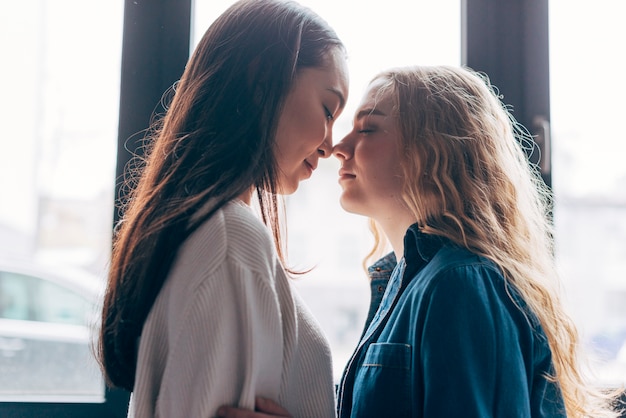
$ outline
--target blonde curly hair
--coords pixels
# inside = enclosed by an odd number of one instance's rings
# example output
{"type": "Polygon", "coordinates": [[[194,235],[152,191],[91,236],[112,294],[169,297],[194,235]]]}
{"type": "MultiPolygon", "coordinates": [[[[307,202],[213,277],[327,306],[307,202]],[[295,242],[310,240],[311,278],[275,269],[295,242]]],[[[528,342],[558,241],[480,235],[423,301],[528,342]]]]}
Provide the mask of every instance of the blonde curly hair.
{"type": "MultiPolygon", "coordinates": [[[[576,327],[564,309],[560,295],[560,281],[554,265],[553,232],[549,214],[551,207],[551,193],[542,180],[535,167],[529,163],[523,148],[532,144],[532,138],[524,128],[516,122],[485,75],[467,68],[447,66],[420,66],[389,69],[379,74],[373,79],[384,83],[378,92],[379,97],[391,97],[401,134],[401,155],[407,156],[401,163],[406,178],[403,199],[424,232],[445,237],[473,252],[491,259],[501,267],[508,281],[516,288],[539,319],[548,338],[556,373],[546,378],[559,383],[569,417],[616,417],[620,414],[613,409],[620,391],[606,392],[592,385],[582,371],[579,339],[576,327]]],[[[382,243],[372,220],[376,244],[367,261],[379,254],[382,243]]]]}

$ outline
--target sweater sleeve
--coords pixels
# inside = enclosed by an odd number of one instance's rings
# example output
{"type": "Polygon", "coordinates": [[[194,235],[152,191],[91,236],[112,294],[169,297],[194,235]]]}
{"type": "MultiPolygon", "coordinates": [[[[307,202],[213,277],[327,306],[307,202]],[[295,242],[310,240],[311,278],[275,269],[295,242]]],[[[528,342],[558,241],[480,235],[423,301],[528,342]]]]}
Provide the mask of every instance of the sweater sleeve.
{"type": "Polygon", "coordinates": [[[168,331],[171,347],[167,359],[156,404],[157,416],[173,418],[180,417],[212,417],[221,405],[227,404],[245,408],[254,408],[254,396],[264,396],[274,399],[278,397],[281,379],[282,337],[280,311],[275,293],[268,283],[267,277],[258,277],[262,274],[233,263],[224,263],[213,273],[215,277],[205,281],[193,293],[193,298],[189,300],[184,314],[173,329],[168,331]]]}

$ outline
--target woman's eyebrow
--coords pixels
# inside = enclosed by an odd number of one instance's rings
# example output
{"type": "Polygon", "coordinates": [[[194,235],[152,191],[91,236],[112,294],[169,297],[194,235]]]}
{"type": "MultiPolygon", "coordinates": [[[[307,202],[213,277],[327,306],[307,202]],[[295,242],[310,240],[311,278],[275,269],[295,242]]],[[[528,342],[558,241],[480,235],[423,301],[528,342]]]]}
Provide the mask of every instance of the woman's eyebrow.
{"type": "Polygon", "coordinates": [[[364,117],[372,115],[383,116],[388,116],[383,112],[381,111],[376,108],[367,108],[359,111],[355,117],[355,121],[363,118],[364,117]]]}
{"type": "Polygon", "coordinates": [[[332,87],[327,88],[327,90],[338,96],[340,103],[340,109],[342,109],[345,105],[346,101],[345,98],[342,93],[338,90],[332,87]]]}

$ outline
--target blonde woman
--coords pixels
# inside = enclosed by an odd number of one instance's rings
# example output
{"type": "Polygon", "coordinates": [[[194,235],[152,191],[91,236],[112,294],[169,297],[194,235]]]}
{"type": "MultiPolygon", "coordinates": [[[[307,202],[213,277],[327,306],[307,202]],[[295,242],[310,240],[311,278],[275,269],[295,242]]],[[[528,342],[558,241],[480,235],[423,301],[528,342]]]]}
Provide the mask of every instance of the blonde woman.
{"type": "MultiPolygon", "coordinates": [[[[340,161],[341,205],[345,210],[371,218],[394,250],[369,268],[373,291],[372,305],[361,341],[345,369],[338,391],[338,417],[609,417],[618,415],[608,407],[612,398],[586,382],[577,359],[578,338],[576,328],[564,310],[559,294],[559,280],[554,269],[551,226],[547,216],[550,194],[527,161],[520,142],[528,139],[522,128],[515,123],[485,78],[468,69],[441,66],[391,69],[374,77],[356,113],[353,129],[332,151],[340,161]]],[[[264,410],[287,413],[274,404],[264,410]]]]}
{"type": "Polygon", "coordinates": [[[576,355],[578,340],[576,328],[564,310],[559,295],[559,280],[554,268],[552,232],[548,216],[550,194],[527,159],[521,145],[527,138],[524,130],[513,120],[485,78],[468,69],[441,66],[401,68],[383,72],[373,80],[356,114],[353,131],[334,147],[334,154],[341,160],[340,183],[343,189],[341,203],[345,210],[371,217],[381,229],[395,251],[370,267],[370,275],[390,277],[381,301],[342,377],[338,409],[340,416],[501,417],[586,417],[615,416],[606,406],[608,398],[584,381],[576,355]]]}

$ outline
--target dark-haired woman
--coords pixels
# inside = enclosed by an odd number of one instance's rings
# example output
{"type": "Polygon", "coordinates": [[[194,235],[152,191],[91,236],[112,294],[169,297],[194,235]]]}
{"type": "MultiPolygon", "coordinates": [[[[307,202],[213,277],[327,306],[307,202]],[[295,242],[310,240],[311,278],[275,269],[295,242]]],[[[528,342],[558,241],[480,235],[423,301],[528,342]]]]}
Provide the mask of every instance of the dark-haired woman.
{"type": "Polygon", "coordinates": [[[279,220],[278,195],[291,193],[316,169],[319,159],[329,157],[332,151],[332,127],[348,96],[348,79],[344,47],[331,28],[318,15],[294,2],[275,0],[243,0],[230,7],[211,25],[193,53],[162,121],[154,128],[145,160],[116,233],[102,315],[98,354],[108,384],[132,391],[129,417],[210,417],[222,404],[253,408],[255,395],[276,399],[298,416],[317,417],[334,416],[334,397],[330,350],[318,325],[290,286],[283,258],[279,220]]]}

